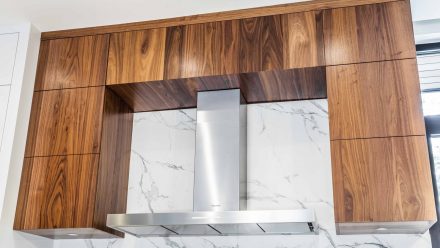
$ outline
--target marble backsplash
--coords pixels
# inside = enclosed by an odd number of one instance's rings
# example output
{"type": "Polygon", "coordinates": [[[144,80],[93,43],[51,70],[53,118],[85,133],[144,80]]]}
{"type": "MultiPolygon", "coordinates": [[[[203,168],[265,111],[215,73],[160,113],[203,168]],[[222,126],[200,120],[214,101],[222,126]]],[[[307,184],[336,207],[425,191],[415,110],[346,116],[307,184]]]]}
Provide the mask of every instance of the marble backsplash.
{"type": "MultiPolygon", "coordinates": [[[[256,104],[248,105],[248,209],[281,209],[314,208],[321,229],[319,235],[239,236],[205,237],[138,238],[127,235],[125,239],[96,240],[63,240],[54,242],[54,247],[95,247],[130,248],[141,247],[154,248],[158,247],[183,248],[227,248],[238,247],[242,248],[345,247],[403,247],[420,248],[431,247],[429,233],[419,235],[335,235],[332,190],[328,117],[326,100],[313,100],[291,102],[256,104]]],[[[127,213],[156,212],[191,211],[193,198],[194,160],[196,113],[195,109],[139,113],[135,114],[129,184],[127,213]]]]}

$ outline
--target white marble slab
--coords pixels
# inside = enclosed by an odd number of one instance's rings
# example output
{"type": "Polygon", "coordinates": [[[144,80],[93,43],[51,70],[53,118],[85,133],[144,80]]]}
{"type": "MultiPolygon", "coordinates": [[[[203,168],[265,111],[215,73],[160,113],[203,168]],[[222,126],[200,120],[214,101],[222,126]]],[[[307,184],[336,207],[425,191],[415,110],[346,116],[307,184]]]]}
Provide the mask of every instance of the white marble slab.
{"type": "MultiPolygon", "coordinates": [[[[335,234],[332,190],[328,117],[326,100],[290,102],[248,105],[248,209],[277,209],[314,208],[321,230],[319,235],[286,236],[194,237],[148,238],[139,239],[129,236],[124,240],[56,241],[56,247],[120,247],[221,248],[239,247],[244,248],[359,247],[399,248],[403,247],[416,248],[431,247],[428,233],[421,235],[359,235],[339,236],[335,234]]],[[[128,212],[155,212],[192,211],[192,197],[194,158],[195,118],[195,109],[186,110],[140,113],[136,114],[134,124],[128,200],[128,212]]]]}

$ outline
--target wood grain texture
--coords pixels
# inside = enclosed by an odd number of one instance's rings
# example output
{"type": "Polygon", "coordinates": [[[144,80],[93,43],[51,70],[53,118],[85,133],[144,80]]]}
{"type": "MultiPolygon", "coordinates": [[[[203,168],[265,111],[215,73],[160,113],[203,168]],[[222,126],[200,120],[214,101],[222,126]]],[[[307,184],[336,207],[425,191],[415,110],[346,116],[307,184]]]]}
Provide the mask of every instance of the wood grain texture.
{"type": "Polygon", "coordinates": [[[14,227],[15,230],[58,228],[70,228],[91,227],[94,213],[96,183],[98,164],[98,155],[74,155],[72,156],[58,156],[31,158],[25,158],[24,162],[14,227]]]}
{"type": "Polygon", "coordinates": [[[318,11],[309,11],[311,12],[294,13],[281,16],[283,17],[284,36],[284,69],[296,68],[311,67],[325,65],[324,48],[322,12],[318,11]]]}
{"type": "Polygon", "coordinates": [[[239,77],[236,75],[227,75],[225,76],[217,76],[169,80],[134,84],[113,85],[109,87],[116,93],[136,112],[141,112],[163,110],[196,107],[197,92],[205,90],[215,90],[235,88],[239,88],[239,77]]]}
{"type": "Polygon", "coordinates": [[[324,28],[325,50],[326,64],[330,65],[389,60],[408,58],[415,58],[415,44],[413,35],[412,24],[409,1],[399,1],[388,3],[324,10],[324,28]]]}
{"type": "Polygon", "coordinates": [[[137,82],[156,80],[163,79],[164,67],[165,41],[166,30],[162,28],[163,29],[154,29],[132,32],[128,32],[112,34],[110,40],[109,61],[108,63],[107,84],[113,84],[137,82]]]}
{"type": "Polygon", "coordinates": [[[327,82],[330,123],[330,140],[341,139],[417,135],[425,135],[425,128],[421,104],[420,87],[418,79],[417,65],[415,59],[336,66],[327,67],[327,82]]]}
{"type": "Polygon", "coordinates": [[[106,222],[107,214],[126,213],[129,171],[130,164],[131,142],[133,122],[133,111],[117,96],[111,90],[107,89],[105,93],[105,99],[103,115],[103,122],[101,146],[101,150],[99,160],[99,168],[97,182],[95,208],[93,220],[93,227],[123,237],[123,234],[107,227],[106,222]]]}
{"type": "Polygon", "coordinates": [[[284,43],[282,19],[282,15],[276,15],[274,16],[268,16],[255,18],[241,19],[240,22],[240,42],[239,40],[240,52],[239,56],[240,64],[239,72],[255,72],[276,69],[283,69],[283,49],[284,43]]]}
{"type": "Polygon", "coordinates": [[[248,73],[240,74],[240,88],[244,96],[248,103],[301,100],[326,98],[326,72],[324,67],[311,67],[309,68],[304,68],[285,70],[278,70],[266,71],[255,73],[248,73]]]}
{"type": "Polygon", "coordinates": [[[426,136],[413,136],[409,137],[393,137],[372,139],[331,141],[331,145],[333,176],[333,186],[336,223],[356,222],[380,222],[436,220],[436,216],[434,198],[426,140],[426,136]]]}
{"type": "Polygon", "coordinates": [[[104,87],[91,87],[87,88],[68,89],[36,92],[35,91],[31,113],[31,121],[29,126],[25,157],[60,155],[77,154],[98,153],[100,148],[101,121],[104,95],[104,87]]]}
{"type": "Polygon", "coordinates": [[[279,101],[313,99],[326,97],[325,67],[314,67],[312,68],[306,68],[286,70],[279,70],[250,73],[199,77],[183,79],[166,80],[151,82],[132,84],[113,85],[109,87],[116,93],[136,112],[154,111],[161,110],[187,108],[196,107],[197,92],[201,91],[240,88],[244,97],[248,103],[279,101]]]}
{"type": "Polygon", "coordinates": [[[96,86],[105,84],[105,79],[107,60],[109,35],[97,35],[91,36],[43,41],[41,44],[35,86],[35,91],[44,90],[96,86]]]}
{"type": "Polygon", "coordinates": [[[239,28],[238,21],[224,21],[222,22],[216,22],[192,25],[173,27],[167,28],[167,36],[165,62],[165,79],[187,78],[190,77],[229,74],[238,72],[238,54],[239,28]]]}
{"type": "Polygon", "coordinates": [[[245,9],[236,10],[203,14],[166,19],[154,20],[130,23],[75,29],[44,32],[42,34],[42,40],[81,36],[131,31],[185,25],[219,21],[232,20],[272,15],[293,13],[334,8],[341,8],[349,6],[354,6],[395,1],[397,0],[316,0],[314,1],[310,1],[291,3],[245,9]]]}

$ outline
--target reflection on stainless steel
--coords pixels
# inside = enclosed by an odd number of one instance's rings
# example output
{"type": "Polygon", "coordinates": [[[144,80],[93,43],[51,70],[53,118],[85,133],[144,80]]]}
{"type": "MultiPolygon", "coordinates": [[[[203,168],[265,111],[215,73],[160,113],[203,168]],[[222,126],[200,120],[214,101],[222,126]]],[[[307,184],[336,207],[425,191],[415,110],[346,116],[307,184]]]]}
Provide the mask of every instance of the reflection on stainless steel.
{"type": "MultiPolygon", "coordinates": [[[[246,208],[240,205],[240,193],[246,193],[246,189],[239,189],[247,185],[239,182],[246,182],[246,160],[240,158],[246,157],[246,125],[241,125],[240,121],[246,120],[246,110],[245,105],[240,106],[240,89],[231,90],[211,91],[198,93],[197,104],[196,152],[195,159],[194,202],[194,211],[235,211],[246,208]]],[[[241,195],[242,198],[246,199],[246,195],[241,195]]]]}
{"type": "Polygon", "coordinates": [[[304,209],[296,210],[266,211],[245,211],[247,195],[246,167],[247,157],[246,148],[247,130],[246,105],[241,104],[241,95],[239,89],[229,90],[198,92],[195,169],[194,192],[194,212],[182,213],[124,214],[110,214],[107,218],[107,226],[117,230],[139,236],[205,235],[254,235],[277,234],[313,234],[318,232],[315,216],[313,210],[304,209]]]}
{"type": "Polygon", "coordinates": [[[318,232],[315,217],[313,210],[303,209],[297,210],[278,210],[256,211],[227,211],[217,212],[213,211],[205,212],[171,213],[137,214],[112,214],[107,216],[107,226],[125,232],[138,236],[162,236],[185,235],[237,235],[284,234],[312,234],[318,232]]]}

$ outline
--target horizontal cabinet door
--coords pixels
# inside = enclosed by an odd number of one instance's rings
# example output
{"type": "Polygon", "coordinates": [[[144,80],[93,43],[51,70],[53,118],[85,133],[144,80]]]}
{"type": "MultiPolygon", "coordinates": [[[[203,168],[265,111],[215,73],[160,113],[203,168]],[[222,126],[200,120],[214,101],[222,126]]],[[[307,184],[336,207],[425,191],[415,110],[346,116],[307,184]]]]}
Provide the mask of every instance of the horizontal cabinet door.
{"type": "Polygon", "coordinates": [[[109,35],[97,35],[95,36],[89,36],[63,39],[47,40],[41,42],[35,86],[35,90],[43,90],[84,87],[104,85],[107,65],[107,60],[109,35]]]}
{"type": "Polygon", "coordinates": [[[351,140],[345,140],[331,141],[331,147],[335,216],[337,223],[358,222],[390,222],[435,220],[436,216],[434,198],[426,140],[426,136],[411,136],[409,137],[397,137],[351,140]]]}
{"type": "Polygon", "coordinates": [[[389,60],[415,57],[415,47],[409,1],[393,1],[395,2],[359,6],[324,10],[324,32],[326,65],[346,64],[362,62],[389,60]]]}
{"type": "Polygon", "coordinates": [[[99,153],[100,147],[100,141],[104,95],[104,87],[92,87],[88,88],[68,89],[36,92],[34,93],[25,157],[59,155],[76,154],[99,153]]]}
{"type": "Polygon", "coordinates": [[[107,80],[107,84],[117,84],[159,80],[163,79],[164,65],[165,39],[166,32],[165,28],[160,28],[158,29],[151,29],[147,30],[117,33],[112,34],[110,40],[107,80]]]}
{"type": "Polygon", "coordinates": [[[416,61],[415,59],[335,66],[327,67],[327,92],[329,104],[330,136],[332,140],[342,139],[416,135],[424,135],[425,131],[416,61]]]}
{"type": "Polygon", "coordinates": [[[187,78],[191,77],[217,75],[229,74],[238,72],[239,54],[239,20],[214,22],[190,25],[171,27],[167,28],[167,32],[165,62],[165,79],[187,78]]]}
{"type": "Polygon", "coordinates": [[[92,227],[95,201],[96,183],[98,167],[98,159],[99,155],[75,155],[71,156],[55,156],[47,157],[25,158],[23,168],[15,221],[14,229],[20,230],[55,228],[79,228],[92,227]]]}

